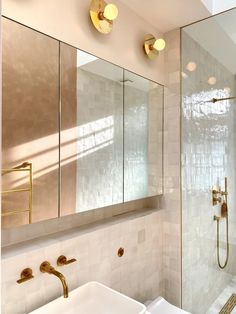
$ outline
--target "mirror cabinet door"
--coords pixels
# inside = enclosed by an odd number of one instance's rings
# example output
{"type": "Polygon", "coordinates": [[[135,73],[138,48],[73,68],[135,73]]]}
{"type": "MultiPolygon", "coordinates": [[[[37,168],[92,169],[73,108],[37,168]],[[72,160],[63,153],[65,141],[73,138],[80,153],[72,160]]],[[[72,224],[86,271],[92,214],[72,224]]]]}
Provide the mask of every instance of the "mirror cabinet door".
{"type": "Polygon", "coordinates": [[[58,200],[59,138],[58,134],[59,74],[59,42],[38,32],[4,18],[2,19],[3,71],[2,77],[3,85],[2,126],[2,168],[7,169],[2,171],[2,228],[14,227],[31,222],[36,222],[58,216],[58,200]],[[32,163],[32,177],[30,169],[32,163]],[[31,190],[31,176],[33,181],[31,190]]]}
{"type": "Polygon", "coordinates": [[[3,211],[2,224],[3,228],[15,227],[20,225],[99,208],[155,195],[162,194],[163,167],[162,163],[163,129],[163,87],[155,83],[87,53],[70,46],[10,20],[3,18],[3,96],[2,155],[3,163],[2,178],[3,188],[2,207],[3,211]]]}
{"type": "Polygon", "coordinates": [[[64,44],[61,44],[61,155],[61,215],[76,213],[107,206],[123,202],[123,87],[122,83],[123,77],[123,69],[103,60],[97,58],[89,54],[64,44]]]}
{"type": "Polygon", "coordinates": [[[163,86],[130,72],[125,70],[124,73],[124,201],[129,201],[162,194],[163,170],[163,119],[163,86]]]}

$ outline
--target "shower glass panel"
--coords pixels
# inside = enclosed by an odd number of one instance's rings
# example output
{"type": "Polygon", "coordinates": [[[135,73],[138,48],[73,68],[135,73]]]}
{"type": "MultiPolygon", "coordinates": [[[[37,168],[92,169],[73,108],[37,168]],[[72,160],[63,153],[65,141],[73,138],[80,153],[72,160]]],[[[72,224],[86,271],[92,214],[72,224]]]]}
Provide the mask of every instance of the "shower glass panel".
{"type": "Polygon", "coordinates": [[[194,314],[218,314],[236,290],[236,101],[232,97],[236,97],[236,9],[234,9],[183,28],[182,29],[182,144],[182,205],[183,233],[182,298],[183,308],[194,314]],[[213,205],[212,196],[212,190],[224,190],[225,176],[228,180],[229,259],[225,268],[221,269],[218,264],[217,257],[217,221],[213,219],[214,215],[220,218],[219,223],[219,254],[221,265],[225,262],[227,254],[227,220],[222,213],[222,205],[226,200],[224,195],[220,195],[221,200],[217,205],[213,205]]]}
{"type": "Polygon", "coordinates": [[[163,170],[162,156],[163,122],[163,86],[130,72],[125,70],[124,73],[124,201],[128,201],[152,196],[162,194],[163,170]]]}
{"type": "Polygon", "coordinates": [[[80,212],[103,207],[123,202],[123,86],[122,82],[123,78],[123,69],[87,53],[72,47],[65,44],[61,44],[61,214],[66,215],[72,213],[80,212]]]}

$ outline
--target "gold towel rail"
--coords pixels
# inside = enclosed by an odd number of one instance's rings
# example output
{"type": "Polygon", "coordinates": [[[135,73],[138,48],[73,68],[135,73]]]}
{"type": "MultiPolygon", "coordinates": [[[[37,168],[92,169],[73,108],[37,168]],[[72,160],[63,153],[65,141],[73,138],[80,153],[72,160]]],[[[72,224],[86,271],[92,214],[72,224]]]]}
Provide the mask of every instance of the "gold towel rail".
{"type": "Polygon", "coordinates": [[[25,162],[13,168],[8,168],[2,169],[2,176],[8,173],[25,171],[28,172],[29,176],[29,187],[27,188],[11,189],[3,191],[2,190],[2,194],[6,194],[22,192],[29,192],[28,201],[28,208],[26,209],[13,210],[2,213],[3,218],[4,217],[14,215],[26,212],[30,213],[29,214],[29,224],[33,223],[32,222],[32,189],[33,185],[32,172],[32,163],[28,162],[25,162]]]}
{"type": "Polygon", "coordinates": [[[17,192],[21,192],[30,191],[30,188],[22,188],[20,189],[13,189],[2,191],[2,194],[13,193],[17,192]]]}

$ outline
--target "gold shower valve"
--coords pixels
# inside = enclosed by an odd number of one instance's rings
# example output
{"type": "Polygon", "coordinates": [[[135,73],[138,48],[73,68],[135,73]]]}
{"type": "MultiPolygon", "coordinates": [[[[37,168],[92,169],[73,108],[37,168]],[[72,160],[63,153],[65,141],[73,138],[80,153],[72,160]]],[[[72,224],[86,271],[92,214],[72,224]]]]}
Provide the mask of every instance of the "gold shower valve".
{"type": "MultiPolygon", "coordinates": [[[[225,185],[224,189],[226,190],[222,191],[220,187],[218,189],[214,188],[212,190],[212,200],[213,206],[217,205],[222,203],[222,197],[224,197],[224,199],[227,199],[228,193],[228,189],[227,184],[228,186],[227,179],[225,176],[225,185]]],[[[227,204],[227,201],[226,202],[227,204]]]]}
{"type": "Polygon", "coordinates": [[[212,192],[212,200],[213,206],[220,204],[222,201],[222,200],[221,196],[218,195],[223,195],[220,193],[222,193],[220,189],[218,190],[213,189],[212,192]]]}
{"type": "Polygon", "coordinates": [[[221,203],[222,199],[221,197],[214,197],[213,195],[213,205],[216,205],[221,203]]]}
{"type": "Polygon", "coordinates": [[[222,191],[219,193],[223,196],[227,196],[228,194],[228,192],[224,191],[226,192],[222,191]]]}

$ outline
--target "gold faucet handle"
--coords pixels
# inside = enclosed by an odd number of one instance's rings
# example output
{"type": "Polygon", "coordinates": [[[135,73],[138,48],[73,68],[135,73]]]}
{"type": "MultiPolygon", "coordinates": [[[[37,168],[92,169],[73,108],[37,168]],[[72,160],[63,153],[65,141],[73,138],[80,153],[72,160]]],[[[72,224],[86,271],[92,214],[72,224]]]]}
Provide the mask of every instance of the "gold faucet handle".
{"type": "Polygon", "coordinates": [[[21,273],[20,277],[21,277],[18,281],[17,279],[17,283],[20,284],[25,282],[34,278],[35,277],[31,274],[33,273],[31,268],[28,268],[24,269],[21,273]]]}
{"type": "Polygon", "coordinates": [[[213,197],[213,201],[215,204],[220,203],[221,203],[222,199],[221,197],[213,197]]]}
{"type": "Polygon", "coordinates": [[[221,195],[223,196],[227,196],[228,194],[229,193],[225,191],[221,191],[221,195]]]}
{"type": "Polygon", "coordinates": [[[58,266],[62,266],[70,264],[77,261],[75,258],[68,260],[67,259],[64,255],[60,255],[62,256],[59,256],[57,260],[57,264],[58,266]]]}

